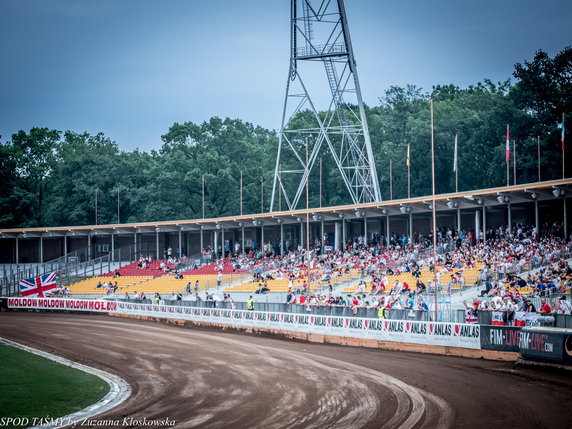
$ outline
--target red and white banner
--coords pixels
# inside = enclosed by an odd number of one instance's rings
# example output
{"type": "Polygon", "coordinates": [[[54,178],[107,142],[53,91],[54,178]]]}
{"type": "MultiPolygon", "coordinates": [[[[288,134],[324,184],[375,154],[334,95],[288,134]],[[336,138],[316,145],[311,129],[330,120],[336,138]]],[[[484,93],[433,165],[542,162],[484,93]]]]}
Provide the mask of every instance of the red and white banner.
{"type": "Polygon", "coordinates": [[[503,312],[497,311],[493,311],[492,314],[492,322],[491,324],[495,326],[504,326],[504,322],[503,317],[505,313],[503,312]]]}
{"type": "Polygon", "coordinates": [[[480,349],[480,326],[473,324],[438,322],[426,322],[315,315],[224,309],[191,307],[176,305],[167,305],[162,302],[160,305],[94,300],[31,298],[8,298],[8,308],[73,311],[92,311],[107,312],[221,324],[243,327],[254,327],[278,330],[304,332],[308,333],[420,344],[480,349]]]}
{"type": "Polygon", "coordinates": [[[117,309],[117,302],[113,301],[93,300],[70,299],[50,298],[8,298],[8,308],[19,309],[57,310],[100,312],[115,312],[117,309]]]}

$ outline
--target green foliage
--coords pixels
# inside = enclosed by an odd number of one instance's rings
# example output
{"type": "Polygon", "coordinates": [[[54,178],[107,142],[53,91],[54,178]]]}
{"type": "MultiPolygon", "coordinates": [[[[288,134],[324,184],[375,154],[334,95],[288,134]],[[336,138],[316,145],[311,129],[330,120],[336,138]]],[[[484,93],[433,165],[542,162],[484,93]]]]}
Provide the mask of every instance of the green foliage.
{"type": "MultiPolygon", "coordinates": [[[[243,213],[258,213],[269,209],[278,140],[275,132],[235,119],[214,117],[201,124],[175,122],[162,137],[162,147],[149,153],[121,151],[116,144],[101,134],[94,135],[37,128],[13,134],[11,143],[0,144],[0,227],[53,225],[82,225],[95,223],[95,200],[97,192],[98,206],[98,224],[117,223],[117,199],[119,191],[121,222],[202,218],[202,177],[205,183],[205,217],[213,217],[240,214],[240,175],[243,175],[243,213]]],[[[436,188],[437,194],[456,190],[453,169],[454,138],[459,135],[459,191],[506,185],[506,167],[504,154],[506,125],[510,124],[511,136],[517,143],[518,183],[537,181],[537,135],[541,141],[543,180],[561,177],[560,124],[563,112],[572,112],[572,49],[568,47],[553,58],[539,50],[532,61],[514,65],[516,83],[483,81],[464,89],[451,85],[437,85],[429,94],[412,85],[389,88],[376,106],[365,108],[383,199],[389,199],[389,161],[393,160],[393,198],[407,198],[407,145],[411,144],[411,196],[429,195],[431,191],[431,159],[430,98],[434,103],[436,188]]],[[[323,157],[322,206],[350,203],[349,197],[333,159],[325,153],[323,157]]],[[[292,130],[317,127],[317,120],[310,111],[300,111],[290,124],[292,130]]],[[[310,207],[319,206],[319,160],[310,175],[310,207]]],[[[305,167],[293,157],[282,156],[280,170],[300,170],[305,167]]],[[[305,135],[293,132],[289,133],[289,141],[300,153],[304,153],[305,135]]],[[[283,183],[291,190],[296,184],[292,175],[283,174],[283,183]]]]}

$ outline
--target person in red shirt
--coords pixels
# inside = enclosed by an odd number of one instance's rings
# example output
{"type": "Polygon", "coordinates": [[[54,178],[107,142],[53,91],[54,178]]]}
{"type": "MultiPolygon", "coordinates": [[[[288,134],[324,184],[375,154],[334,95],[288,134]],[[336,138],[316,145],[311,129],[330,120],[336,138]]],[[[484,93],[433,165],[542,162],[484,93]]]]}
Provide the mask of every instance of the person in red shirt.
{"type": "Polygon", "coordinates": [[[538,313],[541,314],[549,314],[551,313],[551,309],[549,304],[547,303],[545,298],[542,298],[541,301],[540,309],[536,312],[538,313]]]}

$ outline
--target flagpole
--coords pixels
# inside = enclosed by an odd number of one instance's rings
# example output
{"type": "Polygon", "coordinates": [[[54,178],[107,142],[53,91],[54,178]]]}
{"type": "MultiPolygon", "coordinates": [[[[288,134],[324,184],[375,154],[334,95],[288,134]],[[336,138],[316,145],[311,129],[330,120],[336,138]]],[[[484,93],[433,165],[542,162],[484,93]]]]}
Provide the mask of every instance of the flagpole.
{"type": "Polygon", "coordinates": [[[510,135],[509,126],[507,123],[507,129],[506,142],[505,153],[506,173],[506,184],[507,188],[510,185],[509,178],[510,154],[509,152],[510,150],[510,135]]]}
{"type": "Polygon", "coordinates": [[[319,192],[320,190],[319,197],[319,206],[321,209],[322,205],[322,157],[320,157],[320,183],[319,192]]]}
{"type": "Polygon", "coordinates": [[[565,124],[564,126],[565,115],[563,111],[562,116],[562,133],[561,137],[562,151],[562,177],[564,180],[565,176],[565,124]]]}
{"type": "Polygon", "coordinates": [[[117,211],[118,225],[120,222],[120,191],[118,187],[117,192],[117,211]]]}
{"type": "Polygon", "coordinates": [[[407,154],[407,158],[408,176],[408,198],[411,198],[410,179],[410,163],[411,165],[410,158],[410,145],[408,142],[407,154]]]}
{"type": "Polygon", "coordinates": [[[392,161],[390,158],[390,165],[389,172],[390,178],[389,176],[390,184],[390,200],[393,200],[393,196],[392,181],[392,161]]]}
{"type": "Polygon", "coordinates": [[[98,189],[96,189],[95,196],[95,225],[98,225],[98,189]]]}
{"type": "Polygon", "coordinates": [[[306,260],[307,266],[307,293],[309,296],[310,290],[310,246],[309,215],[309,184],[308,151],[308,137],[306,137],[306,163],[305,167],[306,185],[306,244],[307,256],[306,260]]]}
{"type": "Polygon", "coordinates": [[[205,178],[203,173],[202,178],[202,217],[204,220],[205,216],[205,178]]]}
{"type": "Polygon", "coordinates": [[[242,217],[243,213],[243,172],[241,169],[240,174],[240,214],[242,217]]]}
{"type": "Polygon", "coordinates": [[[540,183],[541,179],[541,173],[540,154],[540,136],[537,136],[537,148],[538,172],[538,180],[540,183]]]}
{"type": "Polygon", "coordinates": [[[263,176],[261,176],[261,213],[264,213],[264,189],[263,176]]]}
{"type": "MultiPolygon", "coordinates": [[[[282,187],[281,178],[281,166],[279,163],[278,170],[278,174],[279,186],[280,188],[282,187]]],[[[278,198],[279,196],[278,206],[279,204],[279,211],[283,211],[281,209],[281,196],[282,194],[281,189],[279,189],[278,198]]]]}
{"type": "Polygon", "coordinates": [[[434,143],[434,123],[433,100],[430,98],[431,127],[431,156],[432,164],[431,162],[432,178],[432,212],[433,234],[433,255],[434,277],[434,290],[435,312],[435,321],[438,321],[438,302],[437,267],[437,238],[436,215],[435,185],[435,166],[434,143]]]}
{"type": "Polygon", "coordinates": [[[454,159],[455,167],[455,188],[457,194],[458,192],[458,145],[458,134],[456,134],[455,137],[455,161],[454,159]]]}
{"type": "Polygon", "coordinates": [[[516,151],[515,140],[513,140],[513,167],[514,185],[518,184],[517,183],[517,176],[516,157],[516,151]]]}

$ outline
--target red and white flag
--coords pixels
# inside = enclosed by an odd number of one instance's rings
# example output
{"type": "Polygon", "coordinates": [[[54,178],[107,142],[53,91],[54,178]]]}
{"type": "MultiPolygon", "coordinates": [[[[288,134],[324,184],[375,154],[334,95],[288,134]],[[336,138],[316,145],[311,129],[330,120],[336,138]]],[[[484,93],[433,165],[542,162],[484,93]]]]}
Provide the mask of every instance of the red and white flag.
{"type": "Polygon", "coordinates": [[[506,140],[506,163],[508,164],[510,161],[510,139],[509,126],[507,123],[506,140]]]}
{"type": "Polygon", "coordinates": [[[21,296],[24,297],[47,297],[52,295],[52,290],[57,287],[56,279],[57,281],[56,271],[45,275],[19,281],[21,296]]]}

